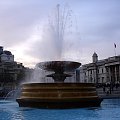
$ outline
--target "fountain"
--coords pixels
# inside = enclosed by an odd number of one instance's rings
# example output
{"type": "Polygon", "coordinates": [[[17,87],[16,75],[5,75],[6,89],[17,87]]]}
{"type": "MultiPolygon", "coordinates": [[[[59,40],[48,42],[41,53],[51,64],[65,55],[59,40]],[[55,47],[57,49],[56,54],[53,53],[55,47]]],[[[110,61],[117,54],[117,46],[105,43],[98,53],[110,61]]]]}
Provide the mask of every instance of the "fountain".
{"type": "Polygon", "coordinates": [[[54,73],[53,74],[47,75],[47,77],[51,77],[54,79],[54,83],[31,83],[23,84],[22,86],[22,90],[20,98],[17,99],[17,103],[18,102],[20,107],[28,107],[47,108],[67,108],[86,107],[93,107],[100,106],[102,99],[97,96],[95,85],[92,83],[65,83],[64,81],[66,77],[68,77],[72,76],[66,73],[65,72],[74,70],[80,66],[80,63],[76,62],[68,61],[50,61],[46,62],[42,62],[37,65],[42,69],[50,71],[54,71],[54,73]]]}
{"type": "MultiPolygon", "coordinates": [[[[18,103],[20,107],[27,107],[46,108],[68,108],[87,107],[93,107],[100,106],[102,99],[97,96],[96,88],[94,84],[92,83],[66,83],[64,82],[67,77],[69,77],[73,76],[67,73],[71,71],[73,72],[74,71],[79,67],[80,67],[81,63],[72,61],[65,61],[59,60],[58,61],[52,60],[54,61],[41,62],[37,64],[38,67],[44,70],[46,70],[54,73],[45,76],[47,77],[51,77],[54,79],[54,83],[27,83],[22,85],[22,89],[20,98],[15,99],[18,103]]],[[[53,25],[52,24],[52,28],[54,31],[58,41],[62,41],[63,39],[64,32],[66,23],[67,23],[66,20],[68,15],[67,13],[66,18],[63,13],[62,16],[63,17],[60,17],[59,5],[57,5],[57,24],[55,29],[53,25]],[[63,19],[63,18],[65,18],[65,22],[63,19]],[[61,22],[60,19],[62,19],[61,22]]],[[[58,50],[58,55],[53,55],[59,59],[61,56],[62,45],[56,45],[56,47],[58,50]]]]}

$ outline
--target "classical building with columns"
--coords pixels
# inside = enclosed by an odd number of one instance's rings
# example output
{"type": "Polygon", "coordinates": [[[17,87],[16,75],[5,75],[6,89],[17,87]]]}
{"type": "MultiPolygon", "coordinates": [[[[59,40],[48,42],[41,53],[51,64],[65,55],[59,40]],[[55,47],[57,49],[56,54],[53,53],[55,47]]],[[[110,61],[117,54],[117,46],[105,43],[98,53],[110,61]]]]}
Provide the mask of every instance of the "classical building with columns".
{"type": "Polygon", "coordinates": [[[92,57],[92,63],[86,64],[81,66],[80,69],[80,78],[79,82],[88,82],[97,83],[95,84],[100,83],[115,83],[120,82],[120,56],[116,56],[110,57],[106,59],[100,60],[98,60],[98,56],[95,52],[92,57]]]}

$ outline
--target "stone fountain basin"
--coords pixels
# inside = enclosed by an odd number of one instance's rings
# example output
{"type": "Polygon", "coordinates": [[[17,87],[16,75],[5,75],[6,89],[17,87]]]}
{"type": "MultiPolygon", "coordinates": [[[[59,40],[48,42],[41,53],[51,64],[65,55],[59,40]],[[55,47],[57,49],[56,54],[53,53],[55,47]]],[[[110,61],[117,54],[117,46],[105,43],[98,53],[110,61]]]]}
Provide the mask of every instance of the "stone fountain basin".
{"type": "Polygon", "coordinates": [[[22,90],[20,98],[17,99],[17,103],[18,102],[20,107],[28,107],[45,108],[60,108],[58,109],[65,108],[69,108],[86,107],[93,107],[100,106],[102,99],[97,96],[96,88],[94,84],[90,83],[29,83],[27,84],[23,84],[22,86],[22,90]]]}

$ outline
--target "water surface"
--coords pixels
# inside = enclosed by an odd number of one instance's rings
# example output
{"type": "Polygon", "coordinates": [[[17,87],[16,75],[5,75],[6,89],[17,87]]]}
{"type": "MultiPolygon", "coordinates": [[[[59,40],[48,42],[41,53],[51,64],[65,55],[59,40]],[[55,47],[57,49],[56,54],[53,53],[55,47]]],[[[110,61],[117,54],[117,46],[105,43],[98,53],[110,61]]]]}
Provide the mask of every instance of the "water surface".
{"type": "Polygon", "coordinates": [[[88,108],[70,109],[61,110],[49,109],[41,109],[29,108],[25,108],[21,107],[21,109],[18,105],[17,102],[13,101],[7,101],[1,100],[0,103],[0,120],[108,120],[120,120],[120,99],[104,99],[102,103],[101,102],[101,107],[92,108],[94,107],[88,108]]]}

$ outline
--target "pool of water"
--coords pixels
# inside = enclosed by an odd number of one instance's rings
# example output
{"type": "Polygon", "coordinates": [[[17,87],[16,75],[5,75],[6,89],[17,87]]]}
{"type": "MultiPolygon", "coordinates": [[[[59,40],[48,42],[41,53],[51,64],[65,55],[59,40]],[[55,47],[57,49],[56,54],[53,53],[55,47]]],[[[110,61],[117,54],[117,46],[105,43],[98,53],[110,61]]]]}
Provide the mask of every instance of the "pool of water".
{"type": "Polygon", "coordinates": [[[101,107],[92,108],[88,108],[70,109],[64,109],[60,110],[52,109],[41,109],[29,108],[25,108],[21,107],[21,109],[18,105],[17,102],[12,101],[8,101],[0,100],[0,120],[120,120],[120,99],[104,99],[102,103],[101,102],[101,107]]]}

